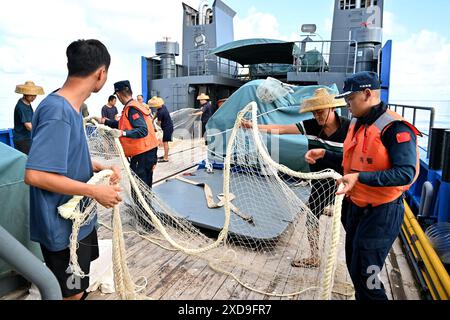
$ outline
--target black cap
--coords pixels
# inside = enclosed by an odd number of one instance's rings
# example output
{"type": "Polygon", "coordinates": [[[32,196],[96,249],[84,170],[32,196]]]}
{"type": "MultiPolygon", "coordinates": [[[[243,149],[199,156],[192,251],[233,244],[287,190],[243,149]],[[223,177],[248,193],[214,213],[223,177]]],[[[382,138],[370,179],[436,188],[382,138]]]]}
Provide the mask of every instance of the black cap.
{"type": "Polygon", "coordinates": [[[355,74],[351,76],[345,80],[344,85],[343,93],[335,97],[339,99],[347,97],[353,93],[363,91],[367,89],[373,90],[377,90],[381,89],[381,84],[377,73],[373,72],[369,72],[365,71],[366,72],[360,72],[355,74]]]}
{"type": "Polygon", "coordinates": [[[120,91],[121,91],[127,88],[130,90],[131,90],[131,86],[129,81],[127,80],[123,81],[120,81],[114,84],[114,91],[113,95],[120,91]]]}

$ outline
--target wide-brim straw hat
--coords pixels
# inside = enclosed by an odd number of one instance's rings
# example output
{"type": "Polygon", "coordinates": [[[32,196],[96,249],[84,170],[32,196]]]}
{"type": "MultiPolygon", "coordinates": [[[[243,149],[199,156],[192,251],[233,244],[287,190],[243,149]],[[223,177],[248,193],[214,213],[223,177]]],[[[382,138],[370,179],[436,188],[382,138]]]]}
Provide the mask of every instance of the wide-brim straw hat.
{"type": "Polygon", "coordinates": [[[210,97],[207,95],[203,93],[201,94],[197,97],[197,99],[198,101],[203,100],[210,100],[210,97]]]}
{"type": "Polygon", "coordinates": [[[344,99],[335,99],[336,95],[329,93],[327,89],[321,88],[316,90],[314,96],[308,99],[304,100],[304,101],[300,109],[300,113],[305,113],[310,112],[327,109],[347,107],[347,104],[344,99]]]}
{"type": "Polygon", "coordinates": [[[162,106],[166,103],[165,102],[162,98],[155,96],[148,101],[148,105],[151,107],[155,107],[157,108],[162,106]]]}
{"type": "Polygon", "coordinates": [[[45,94],[43,88],[39,86],[36,86],[34,82],[30,81],[26,81],[25,84],[17,85],[15,91],[16,93],[26,95],[43,95],[45,94]]]}

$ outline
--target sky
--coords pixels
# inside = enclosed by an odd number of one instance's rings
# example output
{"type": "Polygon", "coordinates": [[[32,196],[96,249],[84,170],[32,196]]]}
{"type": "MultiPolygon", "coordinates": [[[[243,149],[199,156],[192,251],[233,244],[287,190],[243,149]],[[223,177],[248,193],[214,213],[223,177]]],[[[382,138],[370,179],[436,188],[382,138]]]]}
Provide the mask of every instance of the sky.
{"type": "MultiPolygon", "coordinates": [[[[19,1],[4,1],[0,13],[0,116],[11,120],[0,119],[0,126],[5,123],[12,125],[13,108],[19,96],[14,93],[15,85],[30,80],[44,87],[46,94],[62,86],[66,76],[66,64],[65,49],[73,40],[95,38],[101,40],[109,48],[112,58],[108,81],[100,93],[92,95],[87,102],[93,113],[98,113],[111,92],[114,82],[126,79],[130,80],[136,94],[141,91],[140,64],[141,56],[152,56],[154,52],[154,43],[168,37],[181,43],[182,31],[182,0],[151,1],[147,0],[130,0],[126,2],[114,0],[23,0],[19,1]]],[[[450,100],[450,25],[448,21],[450,1],[444,0],[417,1],[405,0],[386,0],[384,18],[384,40],[392,39],[394,43],[393,51],[391,100],[450,100]]],[[[305,23],[317,23],[318,33],[325,39],[331,38],[331,29],[334,0],[317,0],[313,1],[299,0],[224,0],[228,5],[238,13],[235,19],[235,39],[261,37],[288,40],[300,40],[300,26],[305,23]]],[[[200,0],[185,0],[190,6],[198,7],[200,0]]],[[[36,106],[43,97],[34,102],[36,106]]]]}

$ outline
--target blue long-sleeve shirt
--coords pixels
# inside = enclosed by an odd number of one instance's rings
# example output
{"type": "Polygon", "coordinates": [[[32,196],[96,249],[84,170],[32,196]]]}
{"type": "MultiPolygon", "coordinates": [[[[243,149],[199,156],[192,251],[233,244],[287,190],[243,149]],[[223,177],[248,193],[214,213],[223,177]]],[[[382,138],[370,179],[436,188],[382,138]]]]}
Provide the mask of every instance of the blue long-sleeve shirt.
{"type": "MultiPolygon", "coordinates": [[[[404,123],[400,122],[395,122],[383,133],[382,142],[387,150],[391,162],[392,168],[388,170],[377,172],[361,172],[359,176],[359,181],[364,184],[373,187],[387,187],[408,185],[413,182],[416,172],[417,151],[416,144],[417,137],[410,127],[404,123]],[[411,137],[411,141],[400,143],[397,139],[397,134],[405,132],[409,133],[411,137]]],[[[386,105],[382,104],[371,110],[368,116],[358,119],[354,133],[363,125],[372,125],[387,109],[386,105]]],[[[338,153],[327,151],[324,160],[334,162],[343,162],[343,155],[338,153]]]]}
{"type": "MultiPolygon", "coordinates": [[[[146,122],[142,113],[134,108],[130,108],[128,118],[133,128],[132,130],[126,130],[126,137],[133,139],[138,139],[146,137],[148,134],[148,127],[146,122]]],[[[119,129],[119,121],[106,119],[104,124],[112,128],[119,129]]]]}

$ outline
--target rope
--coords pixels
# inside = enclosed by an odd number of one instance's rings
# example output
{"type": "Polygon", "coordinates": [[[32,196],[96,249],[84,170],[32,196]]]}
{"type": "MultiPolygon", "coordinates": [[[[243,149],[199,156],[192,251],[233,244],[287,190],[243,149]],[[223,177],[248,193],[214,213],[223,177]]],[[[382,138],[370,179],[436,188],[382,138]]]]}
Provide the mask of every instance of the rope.
{"type": "MultiPolygon", "coordinates": [[[[114,137],[115,146],[119,152],[119,158],[139,202],[150,217],[154,226],[170,244],[173,248],[164,247],[161,243],[135,232],[123,233],[120,215],[118,206],[114,206],[112,228],[101,224],[113,232],[113,265],[116,289],[122,299],[131,300],[146,298],[137,294],[146,286],[138,290],[136,285],[132,280],[126,261],[126,251],[123,235],[132,233],[166,250],[173,251],[180,251],[192,256],[196,256],[216,248],[226,240],[229,231],[231,212],[235,213],[245,220],[245,216],[231,202],[236,198],[230,191],[231,158],[233,143],[236,139],[241,121],[245,114],[251,111],[253,122],[257,123],[257,104],[253,101],[239,113],[234,127],[231,132],[226,154],[224,176],[224,193],[219,196],[220,203],[225,209],[225,222],[223,228],[215,242],[201,248],[189,248],[178,243],[171,237],[162,223],[147,203],[130,169],[121,144],[118,138],[114,137]]],[[[336,256],[340,235],[340,221],[343,196],[336,197],[335,202],[332,227],[332,236],[330,248],[326,263],[325,273],[321,287],[311,287],[295,293],[283,294],[271,293],[256,289],[241,281],[233,274],[223,269],[219,265],[223,260],[219,259],[217,265],[211,261],[208,266],[213,270],[231,277],[244,287],[250,290],[264,295],[276,297],[291,297],[299,295],[311,290],[322,290],[322,299],[331,299],[336,256]]],[[[342,176],[331,170],[327,170],[317,173],[304,173],[296,172],[276,162],[270,157],[261,140],[258,129],[254,125],[253,132],[257,149],[262,158],[273,168],[280,172],[302,179],[314,180],[325,179],[338,179],[342,176]]],[[[73,232],[71,238],[71,265],[75,271],[81,274],[77,261],[76,252],[78,230],[85,218],[76,208],[82,197],[75,197],[61,208],[60,213],[64,218],[73,220],[73,232]]],[[[98,183],[110,176],[112,172],[104,172],[100,175],[94,177],[92,183],[98,183]]],[[[94,122],[95,126],[105,134],[112,129],[94,122]]]]}
{"type": "MultiPolygon", "coordinates": [[[[340,237],[340,224],[342,207],[342,203],[344,196],[338,196],[335,200],[334,212],[332,220],[332,236],[330,248],[326,263],[325,272],[322,284],[322,298],[325,300],[330,300],[333,286],[333,277],[338,248],[340,237]]],[[[323,179],[332,179],[337,180],[343,177],[332,170],[328,170],[316,173],[304,173],[296,172],[283,165],[276,162],[272,159],[263,145],[261,139],[255,138],[259,136],[259,130],[255,124],[252,128],[256,146],[259,153],[265,161],[278,171],[300,179],[316,180],[323,179]]],[[[228,145],[225,162],[224,185],[224,192],[226,200],[225,211],[229,214],[230,206],[230,197],[229,184],[231,168],[231,160],[232,144],[236,137],[237,129],[240,125],[241,121],[246,113],[251,112],[252,116],[252,122],[257,124],[257,106],[256,102],[252,102],[239,113],[228,145]]],[[[342,190],[343,186],[340,186],[339,190],[342,190]]]]}

